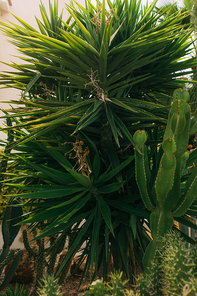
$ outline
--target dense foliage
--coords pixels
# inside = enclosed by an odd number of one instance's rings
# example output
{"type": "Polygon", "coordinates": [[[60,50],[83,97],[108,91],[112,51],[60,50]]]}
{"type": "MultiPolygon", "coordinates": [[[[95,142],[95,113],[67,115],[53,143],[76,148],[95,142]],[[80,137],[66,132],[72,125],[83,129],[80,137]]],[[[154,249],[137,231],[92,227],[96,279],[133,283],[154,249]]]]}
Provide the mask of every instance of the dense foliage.
{"type": "MultiPolygon", "coordinates": [[[[188,57],[190,50],[192,29],[183,26],[182,21],[188,14],[177,12],[165,18],[165,10],[154,12],[155,2],[150,6],[142,7],[140,1],[132,0],[108,2],[109,10],[105,9],[105,1],[97,3],[96,7],[87,0],[85,9],[80,6],[76,9],[73,3],[66,6],[70,16],[66,22],[57,13],[57,2],[50,6],[50,18],[41,4],[43,21],[37,20],[40,32],[16,17],[22,25],[8,24],[1,24],[1,28],[24,55],[22,65],[11,64],[16,72],[5,73],[1,75],[1,83],[24,90],[20,101],[11,101],[13,107],[4,116],[11,119],[13,127],[7,127],[13,131],[14,139],[8,146],[15,151],[8,155],[9,159],[7,173],[11,172],[10,178],[6,180],[5,185],[11,188],[18,188],[18,192],[10,195],[24,200],[24,205],[30,207],[30,211],[23,223],[32,223],[37,226],[41,225],[44,229],[37,237],[60,235],[55,243],[61,244],[67,235],[70,239],[70,249],[59,271],[65,266],[83,244],[80,264],[86,254],[87,259],[83,277],[89,270],[92,277],[95,263],[95,274],[101,265],[106,279],[111,256],[116,270],[122,269],[130,279],[136,272],[136,260],[142,265],[142,258],[148,244],[151,239],[144,226],[149,224],[150,211],[143,204],[135,178],[134,157],[134,147],[138,150],[132,137],[136,129],[145,129],[149,135],[148,148],[148,157],[151,164],[150,169],[154,175],[157,170],[161,154],[157,147],[163,138],[172,93],[178,87],[183,87],[182,72],[196,65],[195,59],[188,57]]],[[[188,225],[194,227],[188,217],[183,217],[182,221],[188,225]]],[[[195,158],[195,152],[190,159],[190,166],[195,158]]]]}

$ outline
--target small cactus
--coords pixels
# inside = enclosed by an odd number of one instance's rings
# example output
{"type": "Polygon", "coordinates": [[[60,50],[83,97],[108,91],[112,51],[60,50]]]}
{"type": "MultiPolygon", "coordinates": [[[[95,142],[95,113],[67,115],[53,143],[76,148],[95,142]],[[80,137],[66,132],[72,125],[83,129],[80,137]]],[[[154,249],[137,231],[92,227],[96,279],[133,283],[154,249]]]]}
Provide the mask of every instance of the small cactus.
{"type": "Polygon", "coordinates": [[[41,287],[37,290],[39,296],[62,296],[62,293],[59,292],[59,289],[62,287],[57,285],[58,278],[54,279],[56,278],[52,275],[47,274],[45,278],[41,281],[44,283],[40,284],[41,287]]]}
{"type": "Polygon", "coordinates": [[[96,280],[96,283],[90,286],[90,290],[85,292],[85,296],[89,296],[110,295],[109,293],[108,295],[108,288],[106,284],[102,280],[98,280],[97,282],[96,280]]]}
{"type": "Polygon", "coordinates": [[[111,288],[113,293],[112,295],[120,296],[124,296],[124,288],[126,284],[128,281],[129,280],[124,281],[123,283],[122,278],[123,273],[121,271],[120,275],[117,271],[115,274],[111,274],[111,280],[112,288],[111,288]]]}
{"type": "Polygon", "coordinates": [[[114,275],[112,272],[111,276],[111,280],[109,284],[106,283],[101,280],[98,280],[92,283],[89,290],[85,292],[85,296],[90,296],[88,295],[95,296],[100,295],[111,296],[109,295],[118,296],[132,296],[136,295],[137,296],[139,294],[135,294],[132,290],[125,290],[125,286],[128,282],[128,280],[124,281],[122,281],[122,277],[123,273],[121,271],[120,275],[117,271],[114,275]]]}

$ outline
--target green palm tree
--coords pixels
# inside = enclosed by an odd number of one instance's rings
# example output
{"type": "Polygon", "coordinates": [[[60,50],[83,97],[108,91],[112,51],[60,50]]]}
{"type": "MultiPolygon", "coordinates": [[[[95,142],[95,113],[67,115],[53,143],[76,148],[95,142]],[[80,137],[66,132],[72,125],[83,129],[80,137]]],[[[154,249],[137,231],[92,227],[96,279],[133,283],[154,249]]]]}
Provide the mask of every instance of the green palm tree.
{"type": "Polygon", "coordinates": [[[25,56],[20,64],[10,64],[15,71],[1,74],[1,84],[23,90],[23,94],[20,101],[11,101],[12,106],[18,105],[7,111],[5,117],[12,119],[14,140],[10,147],[16,151],[9,155],[8,173],[13,174],[6,181],[5,186],[18,188],[18,192],[12,195],[24,200],[24,205],[31,207],[28,218],[23,223],[45,223],[45,228],[38,237],[59,233],[58,244],[66,235],[71,238],[69,251],[59,271],[60,272],[70,259],[85,242],[80,261],[87,255],[87,261],[83,277],[91,270],[92,276],[95,262],[95,275],[103,263],[103,275],[106,280],[110,257],[108,252],[110,248],[115,270],[122,268],[129,278],[136,270],[136,259],[141,264],[143,254],[150,239],[143,223],[148,224],[150,213],[143,205],[135,179],[133,134],[138,128],[146,129],[149,135],[149,158],[153,175],[156,174],[162,151],[157,149],[157,145],[161,142],[171,100],[171,94],[176,88],[185,85],[182,79],[183,70],[187,70],[196,65],[195,59],[187,57],[192,44],[191,37],[192,29],[183,25],[182,20],[189,14],[177,12],[165,18],[166,10],[154,11],[156,1],[149,7],[142,7],[140,1],[117,0],[113,2],[108,0],[109,11],[105,7],[105,2],[97,1],[96,7],[87,0],[85,8],[74,2],[66,6],[70,16],[66,22],[57,13],[57,1],[52,8],[50,4],[50,18],[41,4],[43,21],[37,20],[40,29],[40,33],[19,18],[20,25],[1,23],[1,29],[25,56]]]}

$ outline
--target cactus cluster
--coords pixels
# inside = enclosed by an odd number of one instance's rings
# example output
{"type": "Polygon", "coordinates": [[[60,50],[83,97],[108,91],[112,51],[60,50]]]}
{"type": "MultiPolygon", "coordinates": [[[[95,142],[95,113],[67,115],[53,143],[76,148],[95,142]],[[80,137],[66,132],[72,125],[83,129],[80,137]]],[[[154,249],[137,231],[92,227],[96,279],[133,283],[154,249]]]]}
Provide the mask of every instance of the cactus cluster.
{"type": "Polygon", "coordinates": [[[134,140],[136,144],[135,161],[136,179],[143,202],[147,209],[151,212],[150,217],[150,223],[151,235],[153,239],[149,244],[146,250],[143,262],[145,269],[150,266],[150,262],[156,257],[157,251],[158,240],[173,228],[173,217],[180,217],[187,211],[197,196],[197,166],[193,171],[187,180],[185,186],[185,191],[181,193],[181,177],[189,155],[187,151],[189,136],[196,132],[197,132],[197,121],[195,116],[191,121],[190,107],[188,103],[189,95],[186,90],[176,90],[174,93],[174,99],[169,114],[166,128],[161,148],[163,153],[155,181],[153,182],[154,178],[148,160],[147,148],[145,144],[147,140],[147,134],[145,130],[137,130],[134,135],[134,140]]]}
{"type": "Polygon", "coordinates": [[[148,266],[149,271],[139,276],[137,283],[137,289],[141,296],[148,296],[155,295],[160,296],[164,295],[175,296],[197,296],[197,266],[195,262],[196,260],[196,247],[193,249],[188,249],[185,244],[182,240],[180,234],[177,232],[169,232],[162,238],[161,238],[158,250],[158,258],[153,260],[149,268],[148,266]]]}
{"type": "Polygon", "coordinates": [[[3,249],[0,255],[0,275],[1,275],[5,266],[12,260],[13,260],[7,273],[3,280],[3,281],[0,285],[0,291],[4,289],[10,281],[12,278],[18,266],[21,256],[21,250],[18,251],[15,256],[15,251],[11,250],[10,249],[10,245],[11,246],[20,229],[20,225],[14,225],[22,221],[22,208],[17,200],[13,200],[10,205],[6,208],[2,224],[2,234],[4,243],[3,245],[3,249]]]}
{"type": "Polygon", "coordinates": [[[163,269],[164,277],[163,276],[166,292],[170,295],[182,295],[184,287],[188,286],[188,291],[190,291],[188,295],[197,295],[197,284],[196,280],[197,276],[197,267],[195,263],[196,259],[196,248],[192,251],[187,249],[185,244],[181,239],[180,235],[177,233],[172,234],[167,234],[165,237],[165,243],[163,238],[162,240],[162,244],[166,244],[166,247],[160,255],[161,256],[163,269]]]}
{"type": "Polygon", "coordinates": [[[96,296],[103,295],[108,296],[112,295],[117,296],[131,296],[135,295],[133,291],[132,290],[130,291],[125,289],[125,285],[126,285],[128,281],[122,281],[122,277],[123,273],[121,271],[120,275],[117,271],[115,274],[111,274],[111,280],[109,285],[101,280],[98,280],[91,284],[89,290],[85,292],[85,296],[96,296]]]}
{"type": "Polygon", "coordinates": [[[62,296],[62,293],[59,292],[59,289],[62,287],[57,285],[58,278],[55,279],[54,275],[52,275],[46,274],[45,278],[41,281],[43,282],[38,290],[38,295],[41,296],[62,296]]]}

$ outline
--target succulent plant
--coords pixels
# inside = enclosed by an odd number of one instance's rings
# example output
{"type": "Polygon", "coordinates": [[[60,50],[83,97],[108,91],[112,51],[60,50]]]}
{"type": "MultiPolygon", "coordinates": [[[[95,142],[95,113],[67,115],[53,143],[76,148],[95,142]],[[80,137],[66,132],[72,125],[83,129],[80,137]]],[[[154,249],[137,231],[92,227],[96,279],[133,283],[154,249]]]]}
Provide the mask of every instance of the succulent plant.
{"type": "Polygon", "coordinates": [[[102,295],[108,296],[112,295],[117,296],[132,296],[136,295],[136,296],[138,295],[133,292],[135,291],[130,290],[130,291],[125,289],[125,285],[127,284],[128,280],[124,281],[122,281],[123,272],[119,273],[117,272],[113,274],[111,274],[111,280],[109,284],[104,282],[101,280],[97,280],[90,285],[90,289],[89,290],[85,292],[85,296],[89,296],[89,295],[93,296],[102,295]]]}
{"type": "Polygon", "coordinates": [[[113,294],[112,295],[120,296],[124,296],[125,295],[124,290],[125,286],[128,281],[129,280],[127,280],[123,282],[122,279],[123,274],[122,272],[120,273],[116,272],[115,274],[111,274],[111,287],[112,285],[111,289],[113,294]]]}
{"type": "Polygon", "coordinates": [[[187,287],[189,292],[191,293],[187,295],[195,295],[197,292],[197,281],[195,284],[195,280],[197,276],[197,269],[196,265],[194,261],[194,255],[191,249],[187,249],[185,244],[180,237],[179,233],[175,232],[173,234],[169,233],[162,239],[162,243],[165,244],[165,249],[160,252],[160,256],[162,260],[161,264],[163,269],[164,279],[164,284],[165,290],[168,295],[182,295],[183,291],[187,287]]]}
{"type": "Polygon", "coordinates": [[[92,295],[90,296],[100,295],[111,296],[109,295],[120,296],[162,296],[197,296],[197,276],[196,253],[197,247],[191,248],[187,248],[181,237],[180,232],[176,231],[172,231],[167,233],[164,237],[160,237],[157,256],[148,268],[148,272],[145,272],[140,275],[137,280],[137,293],[133,290],[125,290],[125,286],[128,281],[122,282],[122,273],[111,274],[111,279],[110,283],[106,283],[101,280],[98,280],[92,283],[90,290],[85,292],[85,296],[92,295]]]}
{"type": "Polygon", "coordinates": [[[189,156],[187,150],[189,135],[197,131],[197,121],[194,116],[191,122],[190,109],[188,102],[189,95],[186,91],[180,90],[176,90],[174,93],[174,100],[171,107],[165,132],[162,145],[163,153],[155,181],[152,186],[153,175],[152,177],[148,161],[147,148],[145,144],[147,140],[147,134],[145,130],[137,130],[134,135],[134,140],[136,144],[135,159],[136,178],[142,199],[147,209],[151,212],[150,217],[150,223],[151,235],[153,239],[149,244],[144,255],[143,263],[146,270],[157,254],[157,248],[159,239],[172,229],[173,223],[173,217],[180,217],[186,212],[197,196],[197,167],[195,168],[186,182],[184,194],[181,191],[181,180],[182,174],[189,156]]]}
{"type": "Polygon", "coordinates": [[[163,288],[163,271],[160,263],[158,262],[161,260],[155,259],[150,265],[148,268],[148,272],[140,275],[137,280],[137,290],[140,294],[142,296],[150,296],[154,295],[157,296],[164,295],[162,294],[163,288]]]}
{"type": "Polygon", "coordinates": [[[85,296],[94,296],[99,295],[97,296],[102,295],[111,295],[108,292],[108,288],[106,284],[102,280],[98,280],[97,282],[96,280],[96,283],[90,286],[90,290],[85,292],[85,296]]]}
{"type": "Polygon", "coordinates": [[[173,231],[168,233],[162,238],[160,238],[157,258],[152,262],[148,268],[148,272],[144,272],[144,273],[140,275],[137,281],[137,289],[141,296],[150,296],[154,295],[161,296],[163,295],[176,296],[180,295],[185,296],[197,296],[197,266],[195,262],[196,258],[196,250],[191,248],[187,248],[180,235],[177,231],[173,231]]]}
{"type": "Polygon", "coordinates": [[[55,278],[54,275],[52,275],[46,274],[45,278],[42,281],[41,286],[37,291],[39,296],[62,296],[62,293],[59,292],[59,289],[62,287],[57,285],[58,278],[55,278]]]}

